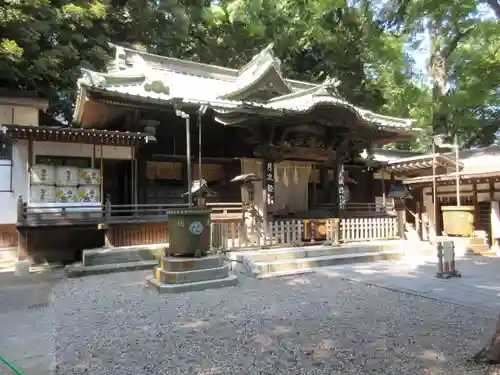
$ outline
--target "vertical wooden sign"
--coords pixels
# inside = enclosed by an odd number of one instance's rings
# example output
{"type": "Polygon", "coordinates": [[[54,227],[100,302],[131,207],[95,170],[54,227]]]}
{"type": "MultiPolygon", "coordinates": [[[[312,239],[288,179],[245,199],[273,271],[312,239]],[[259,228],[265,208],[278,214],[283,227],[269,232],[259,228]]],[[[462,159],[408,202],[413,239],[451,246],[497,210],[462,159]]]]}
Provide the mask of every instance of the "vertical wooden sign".
{"type": "Polygon", "coordinates": [[[346,205],[345,187],[344,174],[345,176],[344,165],[342,162],[340,165],[339,163],[338,174],[338,195],[339,199],[338,202],[339,206],[339,210],[344,210],[346,205]]]}
{"type": "Polygon", "coordinates": [[[264,188],[266,192],[267,198],[267,204],[272,205],[275,203],[275,180],[274,173],[275,167],[273,162],[268,160],[264,160],[265,165],[264,172],[265,172],[263,178],[264,184],[264,188]]]}

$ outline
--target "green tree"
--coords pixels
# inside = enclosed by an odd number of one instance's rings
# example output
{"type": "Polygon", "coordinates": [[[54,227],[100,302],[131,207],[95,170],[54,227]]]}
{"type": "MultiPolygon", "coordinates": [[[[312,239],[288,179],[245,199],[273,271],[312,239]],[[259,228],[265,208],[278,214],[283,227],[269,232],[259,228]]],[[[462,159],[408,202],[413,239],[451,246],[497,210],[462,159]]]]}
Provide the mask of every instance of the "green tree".
{"type": "MultiPolygon", "coordinates": [[[[466,0],[458,2],[451,0],[438,1],[428,0],[409,1],[405,0],[398,0],[388,3],[386,10],[392,26],[396,26],[407,34],[412,35],[414,42],[418,43],[424,32],[430,37],[429,74],[432,82],[430,103],[432,112],[444,114],[447,118],[446,126],[441,131],[459,135],[461,144],[465,147],[473,146],[486,146],[496,141],[500,116],[498,109],[498,91],[499,79],[496,66],[500,63],[498,52],[499,42],[497,37],[499,29],[497,21],[485,18],[483,4],[487,3],[494,9],[495,1],[486,1],[466,0]]],[[[425,129],[430,136],[432,119],[431,119],[425,129]]]]}
{"type": "Polygon", "coordinates": [[[97,1],[61,1],[36,0],[32,1],[16,1],[4,2],[0,7],[0,74],[0,87],[37,91],[44,97],[56,102],[60,97],[65,97],[69,90],[73,88],[78,77],[80,67],[103,68],[108,57],[107,48],[107,37],[104,33],[108,11],[105,5],[97,1]]]}

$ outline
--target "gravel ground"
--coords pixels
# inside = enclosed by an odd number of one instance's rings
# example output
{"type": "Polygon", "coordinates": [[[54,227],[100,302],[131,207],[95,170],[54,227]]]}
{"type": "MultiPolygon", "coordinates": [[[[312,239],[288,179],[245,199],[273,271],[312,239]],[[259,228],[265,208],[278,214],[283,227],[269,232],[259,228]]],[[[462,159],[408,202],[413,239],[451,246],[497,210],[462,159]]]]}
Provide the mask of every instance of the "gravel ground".
{"type": "Polygon", "coordinates": [[[487,338],[496,321],[496,316],[470,308],[444,303],[343,280],[314,275],[267,280],[244,280],[236,287],[174,295],[159,295],[145,284],[144,279],[148,272],[125,273],[65,280],[56,286],[54,292],[54,308],[56,324],[56,342],[57,374],[124,375],[180,374],[205,375],[285,374],[289,375],[378,374],[412,374],[494,375],[498,369],[469,364],[465,359],[475,352],[487,338]]]}

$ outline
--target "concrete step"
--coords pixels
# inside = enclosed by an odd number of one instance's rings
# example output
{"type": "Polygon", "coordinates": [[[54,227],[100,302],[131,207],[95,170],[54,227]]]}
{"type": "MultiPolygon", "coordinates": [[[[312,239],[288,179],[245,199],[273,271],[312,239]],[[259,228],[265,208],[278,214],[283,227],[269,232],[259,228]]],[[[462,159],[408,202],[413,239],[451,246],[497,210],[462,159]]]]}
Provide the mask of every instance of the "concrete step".
{"type": "Polygon", "coordinates": [[[162,257],[160,267],[166,271],[177,272],[197,270],[204,269],[211,269],[216,268],[222,266],[223,262],[222,258],[216,255],[210,255],[205,257],[200,258],[188,257],[190,258],[182,257],[162,257]]]}
{"type": "Polygon", "coordinates": [[[156,260],[157,264],[163,255],[164,257],[165,245],[146,245],[144,246],[136,246],[120,248],[109,248],[111,249],[104,248],[88,250],[84,250],[82,258],[84,266],[92,266],[112,264],[118,264],[134,262],[149,261],[156,260]]]}
{"type": "Polygon", "coordinates": [[[219,288],[237,285],[239,281],[235,275],[230,275],[222,279],[218,279],[205,281],[192,282],[180,284],[167,284],[161,283],[153,277],[148,278],[148,282],[157,289],[159,293],[181,293],[191,291],[200,291],[208,289],[219,288]]]}
{"type": "Polygon", "coordinates": [[[314,268],[321,267],[362,262],[369,262],[392,259],[400,259],[406,254],[404,249],[399,250],[394,250],[359,253],[354,253],[324,256],[313,258],[291,259],[260,262],[255,262],[255,267],[258,272],[254,275],[258,278],[263,278],[273,276],[282,276],[279,274],[288,271],[292,274],[297,274],[291,271],[309,270],[314,268]]]}
{"type": "Polygon", "coordinates": [[[4,260],[0,260],[0,272],[9,272],[14,271],[17,260],[8,260],[10,261],[4,260]]]}
{"type": "Polygon", "coordinates": [[[343,244],[339,246],[322,246],[293,247],[277,249],[252,251],[235,251],[227,254],[227,259],[233,272],[259,278],[264,273],[269,273],[278,271],[307,269],[337,264],[357,262],[366,262],[381,259],[399,258],[406,254],[413,254],[420,256],[425,254],[430,245],[426,242],[402,240],[389,240],[387,241],[374,241],[343,244]]]}
{"type": "Polygon", "coordinates": [[[220,267],[177,272],[171,271],[167,271],[158,267],[156,269],[156,279],[164,284],[181,284],[221,279],[228,277],[229,271],[227,266],[220,266],[220,267]]]}
{"type": "MultiPolygon", "coordinates": [[[[376,250],[383,250],[368,243],[366,244],[347,245],[337,246],[315,246],[296,248],[286,248],[270,250],[263,250],[258,252],[245,254],[246,256],[250,256],[254,262],[265,262],[281,260],[286,260],[310,258],[316,258],[326,256],[340,255],[348,253],[350,254],[357,253],[363,253],[376,250]]],[[[384,250],[388,250],[401,247],[399,240],[397,244],[382,247],[384,250]]]]}
{"type": "Polygon", "coordinates": [[[17,261],[17,254],[18,250],[17,246],[9,246],[5,247],[0,247],[0,264],[4,263],[5,262],[13,262],[17,261]]]}
{"type": "Polygon", "coordinates": [[[68,277],[78,277],[90,275],[103,274],[118,272],[130,271],[137,270],[142,270],[151,269],[158,266],[158,261],[154,260],[146,260],[146,261],[105,264],[89,266],[85,266],[84,264],[74,264],[66,267],[65,271],[68,277]]]}

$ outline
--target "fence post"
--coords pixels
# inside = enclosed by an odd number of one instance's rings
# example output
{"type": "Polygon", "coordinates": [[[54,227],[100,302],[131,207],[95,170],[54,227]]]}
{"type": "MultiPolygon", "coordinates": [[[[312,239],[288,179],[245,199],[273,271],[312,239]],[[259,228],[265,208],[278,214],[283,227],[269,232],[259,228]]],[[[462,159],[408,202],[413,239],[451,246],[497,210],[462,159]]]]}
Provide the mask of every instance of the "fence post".
{"type": "Polygon", "coordinates": [[[398,229],[400,239],[404,240],[405,239],[406,219],[405,212],[404,208],[403,210],[398,209],[397,211],[398,229]]]}
{"type": "Polygon", "coordinates": [[[109,248],[113,247],[113,233],[112,229],[110,232],[109,224],[111,216],[111,202],[109,193],[106,197],[104,208],[104,246],[105,248],[109,248]]]}
{"type": "Polygon", "coordinates": [[[20,195],[17,200],[17,223],[21,223],[24,221],[25,217],[25,208],[26,206],[23,201],[23,197],[24,196],[20,195]]]}
{"type": "Polygon", "coordinates": [[[111,216],[111,205],[110,194],[106,195],[105,204],[104,206],[105,222],[108,223],[111,216]]]}
{"type": "Polygon", "coordinates": [[[341,239],[340,222],[340,218],[334,218],[332,223],[333,227],[333,231],[334,237],[333,235],[333,240],[332,244],[338,245],[339,244],[340,244],[341,239]]]}

